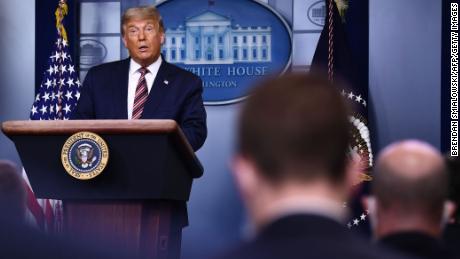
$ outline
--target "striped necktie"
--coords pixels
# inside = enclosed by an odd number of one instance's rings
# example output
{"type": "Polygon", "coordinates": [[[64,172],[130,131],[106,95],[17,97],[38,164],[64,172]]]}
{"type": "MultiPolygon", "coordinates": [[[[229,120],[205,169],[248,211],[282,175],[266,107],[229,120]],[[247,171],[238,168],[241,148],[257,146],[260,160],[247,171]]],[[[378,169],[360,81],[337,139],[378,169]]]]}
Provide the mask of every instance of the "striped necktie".
{"type": "Polygon", "coordinates": [[[149,71],[147,68],[143,67],[138,70],[141,74],[136,89],[133,108],[132,115],[132,119],[138,119],[142,116],[143,108],[148,96],[148,90],[146,81],[145,76],[149,71]]]}

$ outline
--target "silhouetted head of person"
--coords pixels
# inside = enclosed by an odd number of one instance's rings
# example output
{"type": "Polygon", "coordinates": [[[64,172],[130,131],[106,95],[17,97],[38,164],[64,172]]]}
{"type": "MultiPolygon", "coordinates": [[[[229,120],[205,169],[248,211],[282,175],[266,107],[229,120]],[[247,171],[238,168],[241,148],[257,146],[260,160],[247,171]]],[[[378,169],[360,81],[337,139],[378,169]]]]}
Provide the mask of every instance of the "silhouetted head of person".
{"type": "Polygon", "coordinates": [[[303,73],[292,73],[276,78],[272,77],[261,82],[250,95],[240,113],[236,156],[233,162],[233,170],[237,184],[250,214],[257,225],[259,221],[263,221],[259,212],[264,210],[263,206],[269,201],[290,193],[312,192],[321,195],[334,195],[334,198],[345,200],[349,190],[347,171],[349,159],[347,155],[349,140],[349,133],[348,108],[335,86],[330,83],[324,78],[316,75],[303,73]]]}
{"type": "Polygon", "coordinates": [[[380,238],[393,233],[408,231],[415,231],[425,233],[437,237],[441,234],[443,222],[446,221],[453,208],[452,203],[448,202],[448,177],[444,161],[440,152],[427,143],[415,140],[408,140],[395,143],[385,148],[378,157],[374,172],[374,179],[372,183],[372,190],[373,196],[368,201],[375,238],[380,238]]]}
{"type": "Polygon", "coordinates": [[[26,194],[22,179],[21,180],[20,172],[16,166],[16,165],[11,162],[3,160],[0,160],[0,219],[5,220],[19,222],[23,222],[25,214],[26,206],[26,194]]]}

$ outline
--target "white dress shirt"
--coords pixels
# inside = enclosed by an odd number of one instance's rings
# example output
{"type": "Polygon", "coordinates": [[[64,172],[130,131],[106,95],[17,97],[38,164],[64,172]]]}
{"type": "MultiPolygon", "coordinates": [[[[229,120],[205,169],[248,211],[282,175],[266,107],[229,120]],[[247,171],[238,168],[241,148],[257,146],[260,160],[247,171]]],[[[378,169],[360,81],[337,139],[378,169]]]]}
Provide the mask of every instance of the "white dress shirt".
{"type": "MultiPolygon", "coordinates": [[[[138,71],[142,66],[136,62],[132,59],[130,59],[129,75],[128,90],[127,103],[128,107],[128,119],[132,118],[133,107],[134,103],[136,89],[141,73],[138,71]]],[[[159,70],[162,60],[160,55],[159,58],[153,63],[147,67],[148,71],[145,76],[146,84],[147,82],[148,93],[150,93],[151,88],[159,70]]]]}

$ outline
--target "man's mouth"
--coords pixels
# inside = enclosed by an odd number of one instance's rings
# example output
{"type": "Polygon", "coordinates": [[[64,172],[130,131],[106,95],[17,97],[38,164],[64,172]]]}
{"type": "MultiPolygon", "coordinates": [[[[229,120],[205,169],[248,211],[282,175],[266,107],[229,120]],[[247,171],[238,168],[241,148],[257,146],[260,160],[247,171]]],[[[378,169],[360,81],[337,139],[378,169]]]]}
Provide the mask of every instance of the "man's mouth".
{"type": "Polygon", "coordinates": [[[146,46],[141,46],[140,48],[139,46],[139,51],[143,52],[147,51],[148,47],[146,46]]]}

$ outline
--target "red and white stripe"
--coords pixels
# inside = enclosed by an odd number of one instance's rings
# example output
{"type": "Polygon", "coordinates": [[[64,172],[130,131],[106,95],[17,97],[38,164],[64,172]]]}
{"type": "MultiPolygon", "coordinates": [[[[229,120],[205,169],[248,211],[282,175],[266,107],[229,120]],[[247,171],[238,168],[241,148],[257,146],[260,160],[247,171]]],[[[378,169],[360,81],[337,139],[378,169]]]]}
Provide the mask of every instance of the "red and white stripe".
{"type": "Polygon", "coordinates": [[[149,72],[149,70],[143,67],[139,69],[139,70],[141,74],[137,85],[136,90],[132,115],[132,119],[139,119],[141,116],[143,111],[144,105],[146,101],[148,96],[148,92],[147,85],[145,78],[145,74],[149,72]]]}
{"type": "Polygon", "coordinates": [[[37,199],[34,194],[33,190],[31,186],[26,173],[23,168],[22,175],[27,195],[27,204],[26,219],[28,223],[36,227],[41,230],[51,233],[53,233],[61,230],[62,220],[62,201],[58,200],[44,199],[37,199]]]}

